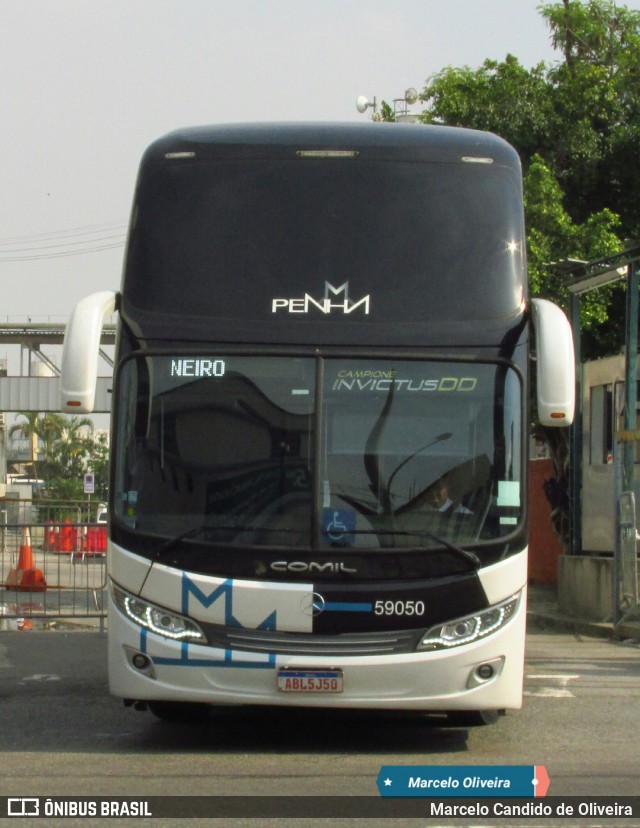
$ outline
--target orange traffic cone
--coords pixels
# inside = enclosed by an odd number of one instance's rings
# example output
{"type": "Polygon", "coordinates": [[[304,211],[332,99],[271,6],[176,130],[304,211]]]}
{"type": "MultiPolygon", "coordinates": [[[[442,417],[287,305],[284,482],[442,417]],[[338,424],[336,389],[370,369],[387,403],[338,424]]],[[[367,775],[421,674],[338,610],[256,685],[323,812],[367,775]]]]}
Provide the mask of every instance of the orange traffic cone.
{"type": "Polygon", "coordinates": [[[31,546],[30,536],[28,526],[23,526],[23,541],[19,551],[18,567],[10,569],[5,586],[6,588],[21,591],[45,591],[47,586],[42,570],[36,568],[33,554],[31,546]]]}

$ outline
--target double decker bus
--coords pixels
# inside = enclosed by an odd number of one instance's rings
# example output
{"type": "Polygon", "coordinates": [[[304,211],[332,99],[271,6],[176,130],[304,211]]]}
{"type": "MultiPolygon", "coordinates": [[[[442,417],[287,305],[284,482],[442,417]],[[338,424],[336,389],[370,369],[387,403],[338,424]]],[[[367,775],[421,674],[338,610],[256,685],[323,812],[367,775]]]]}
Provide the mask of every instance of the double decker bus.
{"type": "Polygon", "coordinates": [[[455,724],[488,723],[502,710],[521,706],[526,609],[529,340],[536,329],[538,411],[545,425],[569,425],[575,388],[571,334],[565,315],[548,301],[527,299],[521,170],[515,150],[496,136],[462,129],[409,125],[271,124],[187,128],[153,142],[142,159],[132,210],[121,291],[92,294],[77,305],[69,319],[62,360],[62,409],[92,411],[101,326],[108,315],[120,315],[113,388],[109,538],[109,677],[111,693],[164,719],[199,716],[212,704],[247,704],[444,711],[455,724]]]}

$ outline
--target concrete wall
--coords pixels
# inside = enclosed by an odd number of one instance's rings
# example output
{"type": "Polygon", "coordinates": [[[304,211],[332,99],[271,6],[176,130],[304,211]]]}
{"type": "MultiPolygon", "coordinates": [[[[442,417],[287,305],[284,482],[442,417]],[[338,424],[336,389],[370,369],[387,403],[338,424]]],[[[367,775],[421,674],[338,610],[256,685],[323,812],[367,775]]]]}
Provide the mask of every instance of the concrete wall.
{"type": "Polygon", "coordinates": [[[558,560],[558,603],[560,612],[569,616],[599,622],[611,622],[613,618],[613,558],[562,555],[558,560]]]}

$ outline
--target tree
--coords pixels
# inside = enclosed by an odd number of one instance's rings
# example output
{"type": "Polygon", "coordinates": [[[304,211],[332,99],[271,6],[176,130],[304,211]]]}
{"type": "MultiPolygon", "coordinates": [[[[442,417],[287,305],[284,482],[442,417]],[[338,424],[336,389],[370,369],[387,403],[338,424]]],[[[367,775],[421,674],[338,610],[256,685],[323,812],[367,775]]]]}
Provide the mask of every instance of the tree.
{"type": "Polygon", "coordinates": [[[83,484],[84,474],[88,471],[94,443],[93,436],[94,427],[91,419],[56,415],[50,428],[51,439],[47,446],[45,486],[48,496],[57,499],[80,499],[83,495],[83,484]]]}
{"type": "MultiPolygon", "coordinates": [[[[420,98],[427,104],[423,121],[494,131],[517,148],[523,163],[529,263],[532,293],[566,303],[566,290],[549,263],[565,258],[593,259],[624,248],[624,239],[640,237],[640,189],[634,184],[640,148],[640,13],[615,5],[611,0],[565,1],[541,5],[541,13],[550,28],[552,43],[561,56],[557,64],[540,63],[528,71],[510,54],[501,62],[486,60],[479,69],[447,67],[429,79],[420,98]]],[[[582,349],[586,357],[620,351],[622,334],[619,318],[622,291],[620,287],[599,290],[583,302],[583,327],[587,335],[582,349]]]]}
{"type": "Polygon", "coordinates": [[[85,473],[92,471],[96,477],[96,496],[105,501],[108,494],[109,468],[108,440],[104,434],[95,434],[93,421],[89,418],[71,417],[56,413],[20,412],[20,419],[8,430],[11,436],[18,434],[31,441],[31,462],[34,477],[43,481],[46,494],[49,499],[66,500],[76,500],[84,497],[83,484],[85,473]]]}
{"type": "MultiPolygon", "coordinates": [[[[549,263],[567,258],[589,260],[616,252],[620,249],[621,241],[619,236],[620,218],[608,208],[590,216],[582,224],[573,220],[565,208],[565,197],[557,179],[539,155],[534,155],[524,177],[525,209],[527,220],[528,267],[530,287],[533,295],[541,295],[562,305],[567,301],[566,287],[557,271],[549,267],[549,263]]],[[[598,330],[598,326],[606,324],[613,297],[621,291],[615,287],[606,287],[595,293],[588,293],[582,298],[581,306],[583,327],[589,330],[598,330]]],[[[600,347],[608,340],[602,330],[600,336],[600,347]]],[[[614,341],[607,348],[619,351],[618,342],[614,341]]]]}
{"type": "Polygon", "coordinates": [[[24,411],[17,414],[21,419],[9,428],[9,436],[13,437],[18,434],[30,443],[30,463],[34,479],[42,478],[42,467],[46,464],[47,446],[52,434],[58,427],[58,421],[62,416],[54,413],[45,413],[29,411],[24,411]],[[41,442],[44,447],[44,462],[39,460],[41,442]]]}
{"type": "Polygon", "coordinates": [[[37,478],[36,467],[38,456],[39,416],[39,412],[20,412],[18,416],[23,417],[22,421],[14,423],[9,430],[9,436],[13,437],[17,434],[30,443],[30,462],[32,470],[32,475],[37,478]]]}
{"type": "Polygon", "coordinates": [[[93,444],[90,455],[90,467],[95,476],[95,494],[98,500],[106,501],[108,497],[109,485],[109,469],[110,465],[109,444],[107,434],[101,433],[94,436],[93,440],[93,444]]]}
{"type": "Polygon", "coordinates": [[[561,52],[564,59],[549,70],[548,76],[554,96],[556,116],[554,123],[556,174],[563,177],[563,186],[575,217],[582,221],[606,208],[614,209],[621,217],[623,235],[637,236],[640,229],[640,195],[637,186],[631,186],[640,142],[640,12],[632,11],[609,0],[591,0],[587,3],[564,0],[545,5],[540,9],[550,28],[553,46],[561,52]]]}
{"type": "Polygon", "coordinates": [[[73,416],[60,422],[53,448],[53,452],[57,459],[65,468],[69,474],[74,474],[79,477],[84,474],[87,456],[91,445],[91,437],[93,433],[93,423],[90,419],[73,416]]]}

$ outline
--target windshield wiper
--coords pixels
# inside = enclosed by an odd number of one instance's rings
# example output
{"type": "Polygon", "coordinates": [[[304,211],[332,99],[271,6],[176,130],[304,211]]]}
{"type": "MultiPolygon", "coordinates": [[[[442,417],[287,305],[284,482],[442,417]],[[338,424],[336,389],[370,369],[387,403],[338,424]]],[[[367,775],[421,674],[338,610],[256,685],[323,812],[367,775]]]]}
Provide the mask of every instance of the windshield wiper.
{"type": "Polygon", "coordinates": [[[221,525],[200,524],[174,537],[169,538],[161,543],[156,549],[155,554],[156,559],[158,560],[171,551],[182,541],[198,537],[200,534],[229,531],[233,530],[239,533],[250,532],[277,533],[298,533],[300,529],[278,528],[265,526],[221,525]]]}
{"type": "Polygon", "coordinates": [[[427,537],[435,541],[449,550],[455,553],[470,563],[474,569],[478,569],[481,565],[481,559],[474,553],[446,540],[438,535],[430,532],[423,531],[419,532],[404,531],[400,533],[409,536],[415,535],[427,537]]]}
{"type": "Polygon", "coordinates": [[[176,536],[167,539],[158,546],[155,551],[155,556],[158,561],[163,556],[168,552],[169,552],[182,541],[191,538],[196,537],[200,534],[212,528],[207,525],[198,525],[176,536]]]}
{"type": "Polygon", "coordinates": [[[433,533],[427,531],[389,530],[373,530],[351,530],[348,534],[357,534],[394,536],[395,535],[410,537],[428,538],[435,541],[442,546],[456,554],[470,564],[477,570],[481,565],[481,560],[476,554],[457,545],[433,533]]]}

